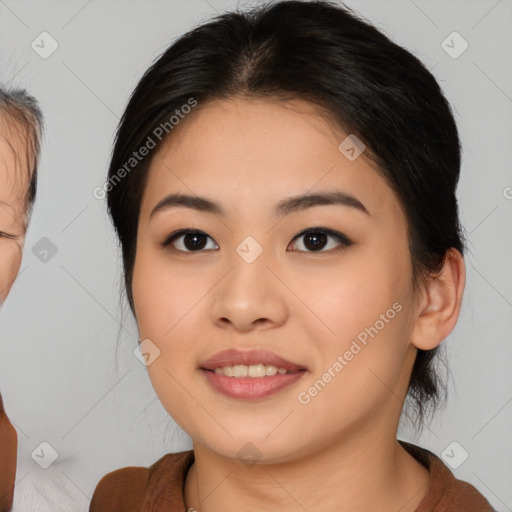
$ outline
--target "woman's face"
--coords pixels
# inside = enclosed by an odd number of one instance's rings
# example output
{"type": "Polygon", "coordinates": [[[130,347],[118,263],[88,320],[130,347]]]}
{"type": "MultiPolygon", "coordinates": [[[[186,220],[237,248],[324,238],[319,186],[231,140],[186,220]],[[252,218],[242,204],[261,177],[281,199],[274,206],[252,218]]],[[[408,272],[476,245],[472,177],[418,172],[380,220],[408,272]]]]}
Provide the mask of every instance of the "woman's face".
{"type": "MultiPolygon", "coordinates": [[[[237,99],[202,105],[179,124],[153,159],[141,206],[132,290],[140,337],[149,356],[148,371],[157,395],[170,415],[194,440],[214,452],[233,459],[249,454],[270,462],[291,460],[318,450],[363,428],[382,431],[383,425],[396,427],[416,350],[410,343],[415,317],[415,300],[411,290],[411,266],[404,216],[391,189],[366,160],[351,143],[346,134],[337,131],[306,102],[293,101],[294,109],[270,101],[237,99]],[[210,366],[205,361],[226,349],[270,351],[302,369],[292,374],[242,378],[225,376],[231,371],[245,371],[245,367],[214,371],[212,367],[240,361],[224,360],[210,366]],[[221,214],[161,201],[171,194],[184,194],[213,201],[223,210],[221,214]],[[316,204],[301,201],[276,213],[276,205],[291,198],[336,192],[346,199],[342,203],[316,204]],[[172,233],[183,228],[202,232],[203,236],[178,235],[168,246],[161,246],[172,233]],[[339,239],[321,229],[341,234],[339,239]],[[306,229],[313,233],[297,236],[306,229]]],[[[251,372],[266,371],[255,359],[268,363],[273,361],[256,354],[251,372]]]]}
{"type": "Polygon", "coordinates": [[[28,171],[20,166],[20,162],[15,155],[24,154],[22,140],[13,131],[9,130],[7,124],[0,117],[0,305],[4,302],[14,282],[21,263],[23,246],[25,234],[25,198],[28,187],[28,171]]]}

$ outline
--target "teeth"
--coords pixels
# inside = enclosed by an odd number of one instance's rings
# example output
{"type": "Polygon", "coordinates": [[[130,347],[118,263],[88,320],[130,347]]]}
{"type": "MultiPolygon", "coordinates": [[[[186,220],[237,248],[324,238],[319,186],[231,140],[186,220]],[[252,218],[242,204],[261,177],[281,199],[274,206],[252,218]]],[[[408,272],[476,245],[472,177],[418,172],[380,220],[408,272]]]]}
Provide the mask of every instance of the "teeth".
{"type": "Polygon", "coordinates": [[[214,368],[215,373],[224,375],[230,377],[257,377],[272,376],[278,374],[285,374],[289,372],[284,368],[279,368],[273,365],[255,364],[257,365],[238,365],[214,368]]]}

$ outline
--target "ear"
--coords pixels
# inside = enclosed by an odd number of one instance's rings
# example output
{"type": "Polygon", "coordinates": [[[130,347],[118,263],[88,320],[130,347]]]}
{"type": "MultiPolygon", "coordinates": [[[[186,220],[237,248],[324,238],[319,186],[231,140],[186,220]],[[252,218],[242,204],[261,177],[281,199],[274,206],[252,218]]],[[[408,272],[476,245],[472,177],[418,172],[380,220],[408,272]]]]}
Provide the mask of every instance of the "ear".
{"type": "Polygon", "coordinates": [[[459,316],[465,284],[465,266],[462,254],[454,248],[450,248],[447,252],[442,270],[438,276],[428,278],[422,288],[417,306],[418,315],[411,336],[411,344],[421,350],[431,350],[438,346],[450,333],[453,329],[459,316]]]}

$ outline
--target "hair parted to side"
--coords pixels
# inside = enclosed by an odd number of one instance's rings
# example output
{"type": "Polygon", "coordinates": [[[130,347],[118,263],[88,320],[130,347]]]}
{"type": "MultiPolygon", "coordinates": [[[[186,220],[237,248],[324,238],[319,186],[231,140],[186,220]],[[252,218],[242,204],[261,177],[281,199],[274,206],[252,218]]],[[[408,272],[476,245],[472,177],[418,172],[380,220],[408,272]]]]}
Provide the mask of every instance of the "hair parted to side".
{"type": "Polygon", "coordinates": [[[3,87],[0,83],[0,120],[3,121],[3,125],[9,132],[22,140],[25,154],[21,155],[14,151],[17,160],[23,168],[27,168],[29,173],[29,186],[27,191],[26,200],[27,222],[30,217],[33,204],[35,200],[37,188],[37,171],[43,127],[43,116],[36,99],[23,89],[17,88],[10,89],[3,87]]]}
{"type": "MultiPolygon", "coordinates": [[[[457,127],[450,106],[434,77],[418,59],[348,8],[335,2],[286,0],[258,5],[248,10],[223,13],[178,38],[148,69],[133,92],[118,127],[108,174],[109,182],[158,127],[193,97],[200,107],[211,100],[235,98],[301,99],[314,103],[347,133],[356,135],[366,146],[365,154],[396,194],[407,219],[410,254],[413,268],[412,283],[413,291],[425,279],[441,271],[448,249],[453,247],[464,255],[465,243],[459,220],[456,193],[461,161],[461,150],[457,127]]],[[[108,209],[120,241],[122,252],[126,293],[133,313],[134,309],[131,287],[135,256],[140,205],[152,157],[166,137],[162,137],[145,159],[141,161],[121,180],[107,190],[108,209]]],[[[445,393],[446,387],[436,370],[438,348],[428,351],[418,350],[408,390],[408,402],[415,406],[418,423],[422,425],[427,412],[433,412],[445,393]]]]}

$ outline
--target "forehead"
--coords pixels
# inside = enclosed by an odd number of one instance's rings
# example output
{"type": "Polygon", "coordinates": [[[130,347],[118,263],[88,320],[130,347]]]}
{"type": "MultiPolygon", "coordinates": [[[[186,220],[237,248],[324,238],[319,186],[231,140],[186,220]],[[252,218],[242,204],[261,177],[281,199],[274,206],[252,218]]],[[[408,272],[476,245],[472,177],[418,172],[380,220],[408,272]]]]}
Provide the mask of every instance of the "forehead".
{"type": "Polygon", "coordinates": [[[178,151],[180,158],[207,159],[211,164],[228,159],[235,161],[257,161],[262,162],[266,160],[287,161],[299,160],[306,152],[312,157],[322,152],[324,148],[318,148],[317,143],[331,146],[345,134],[312,104],[301,100],[284,101],[261,99],[250,99],[234,98],[232,99],[211,101],[197,107],[178,124],[164,143],[157,157],[166,158],[171,151],[175,155],[178,151]]]}
{"type": "Polygon", "coordinates": [[[19,126],[0,111],[0,205],[8,206],[19,210],[20,205],[24,205],[25,199],[29,184],[29,166],[26,158],[27,152],[26,142],[19,126]]]}
{"type": "Polygon", "coordinates": [[[393,191],[364,154],[351,162],[338,147],[348,136],[339,126],[312,104],[299,100],[284,103],[259,99],[231,99],[214,101],[197,107],[176,126],[155,155],[152,161],[143,206],[147,213],[152,204],[171,191],[177,191],[213,197],[226,204],[226,209],[240,209],[268,207],[285,196],[323,189],[345,189],[358,197],[367,206],[371,204],[378,208],[390,208],[395,210],[400,207],[393,191]]]}

